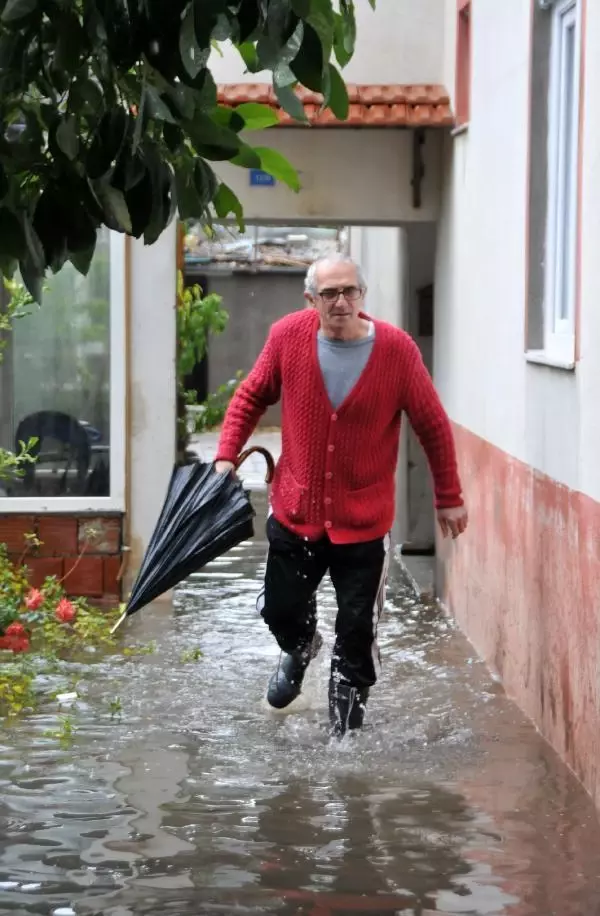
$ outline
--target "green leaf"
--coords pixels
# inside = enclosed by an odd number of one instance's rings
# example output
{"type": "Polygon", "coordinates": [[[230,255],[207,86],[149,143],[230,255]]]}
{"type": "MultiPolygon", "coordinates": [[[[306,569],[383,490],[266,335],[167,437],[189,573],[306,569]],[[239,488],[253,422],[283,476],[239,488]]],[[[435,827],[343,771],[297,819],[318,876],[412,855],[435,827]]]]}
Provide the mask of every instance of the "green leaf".
{"type": "Polygon", "coordinates": [[[9,182],[4,168],[0,162],[0,201],[4,199],[7,194],[9,190],[9,182]]]}
{"type": "Polygon", "coordinates": [[[68,117],[61,121],[56,132],[56,140],[59,147],[66,157],[72,161],[76,158],[79,148],[79,140],[77,134],[76,123],[74,117],[68,117]]]}
{"type": "Polygon", "coordinates": [[[170,152],[173,153],[177,152],[183,144],[184,140],[184,135],[182,130],[178,126],[167,123],[165,123],[163,129],[163,138],[170,152]]]}
{"type": "Polygon", "coordinates": [[[313,28],[319,37],[323,50],[324,61],[328,61],[333,47],[335,23],[334,12],[331,0],[311,0],[311,10],[310,14],[306,19],[307,24],[313,28]]]}
{"type": "Polygon", "coordinates": [[[28,292],[37,303],[41,303],[43,290],[43,273],[38,272],[29,259],[20,260],[19,268],[23,282],[28,292]]]}
{"type": "Polygon", "coordinates": [[[201,75],[202,83],[201,87],[196,87],[197,91],[195,94],[195,103],[196,109],[200,112],[210,112],[217,104],[217,88],[213,77],[209,69],[205,69],[201,75]]]}
{"type": "Polygon", "coordinates": [[[276,112],[270,105],[248,102],[236,106],[235,113],[241,116],[244,121],[245,128],[249,130],[255,130],[264,129],[278,124],[279,120],[276,112]]]}
{"type": "Polygon", "coordinates": [[[200,159],[195,161],[194,170],[194,182],[203,210],[212,201],[217,191],[218,184],[216,176],[212,168],[202,160],[200,159]]]}
{"type": "Polygon", "coordinates": [[[175,172],[175,181],[178,211],[180,220],[195,219],[199,219],[202,215],[203,209],[196,185],[193,179],[192,169],[190,163],[186,163],[185,168],[182,164],[175,172]]]}
{"type": "Polygon", "coordinates": [[[300,18],[305,19],[307,18],[310,12],[311,6],[311,0],[291,0],[291,5],[292,9],[300,18]]]}
{"type": "Polygon", "coordinates": [[[30,260],[32,266],[36,272],[43,274],[46,266],[46,261],[44,249],[40,239],[28,215],[24,215],[23,220],[23,228],[25,236],[27,251],[26,257],[30,260]]]}
{"type": "Polygon", "coordinates": [[[57,73],[65,70],[67,74],[73,74],[78,71],[81,53],[85,53],[85,35],[78,16],[73,11],[67,11],[57,19],[58,38],[52,68],[57,73]]]}
{"type": "Polygon", "coordinates": [[[262,167],[260,155],[257,153],[255,149],[248,145],[242,144],[237,155],[230,160],[232,164],[245,168],[252,168],[259,169],[262,167]]]}
{"type": "Polygon", "coordinates": [[[161,160],[158,150],[156,150],[154,166],[149,168],[153,187],[152,196],[153,205],[150,219],[144,231],[144,244],[149,245],[154,244],[169,223],[176,207],[176,190],[172,184],[172,173],[166,164],[161,160]],[[173,207],[171,207],[170,193],[173,189],[173,207]]]}
{"type": "Polygon", "coordinates": [[[132,233],[132,227],[131,218],[124,194],[119,190],[104,182],[100,182],[95,185],[95,189],[99,199],[103,205],[110,227],[123,232],[128,233],[132,233]]]}
{"type": "Polygon", "coordinates": [[[336,58],[341,68],[345,67],[351,59],[354,53],[356,38],[356,26],[353,3],[351,1],[345,13],[341,14],[335,14],[335,26],[334,49],[336,58]]]}
{"type": "Polygon", "coordinates": [[[216,24],[213,29],[211,35],[212,41],[220,42],[228,40],[231,36],[232,32],[232,22],[226,13],[222,13],[218,15],[216,24]]]}
{"type": "Polygon", "coordinates": [[[345,0],[342,4],[342,10],[338,17],[341,19],[343,45],[347,53],[353,54],[355,48],[356,36],[356,22],[354,0],[345,0]]]}
{"type": "Polygon", "coordinates": [[[16,22],[26,17],[36,10],[37,6],[37,0],[8,0],[2,12],[1,21],[6,24],[16,22]]]}
{"type": "Polygon", "coordinates": [[[270,35],[262,35],[256,47],[256,50],[260,64],[261,69],[267,69],[272,70],[281,65],[289,64],[297,55],[302,43],[304,32],[304,24],[299,22],[290,37],[282,45],[279,39],[270,35]]]}
{"type": "Polygon", "coordinates": [[[292,117],[297,121],[308,123],[308,119],[302,102],[290,86],[281,86],[274,85],[274,91],[281,107],[292,117]]]}
{"type": "Polygon", "coordinates": [[[212,120],[219,125],[233,130],[237,134],[246,127],[243,118],[236,113],[234,109],[226,105],[218,105],[211,113],[212,120]]]}
{"type": "Polygon", "coordinates": [[[299,176],[293,167],[282,154],[275,150],[264,147],[254,147],[254,151],[260,155],[260,167],[278,180],[283,182],[294,191],[300,191],[300,186],[299,176]]]}
{"type": "Polygon", "coordinates": [[[200,48],[196,39],[194,24],[194,5],[190,4],[184,16],[179,39],[179,48],[182,61],[187,72],[193,80],[207,64],[210,54],[210,47],[200,48]]]}
{"type": "Polygon", "coordinates": [[[304,35],[304,24],[301,20],[297,25],[294,31],[282,49],[279,55],[279,64],[289,64],[297,55],[301,47],[304,35]]]}
{"type": "Polygon", "coordinates": [[[85,107],[98,116],[104,109],[104,97],[102,91],[98,85],[91,79],[83,78],[74,81],[69,92],[69,99],[68,108],[70,112],[76,110],[80,107],[85,107]]]}
{"type": "MultiPolygon", "coordinates": [[[[268,34],[275,42],[279,47],[286,42],[287,38],[285,33],[290,21],[290,11],[289,0],[270,0],[267,9],[267,13],[266,30],[268,34]]],[[[296,18],[294,14],[294,23],[296,18]]]]}
{"type": "Polygon", "coordinates": [[[339,72],[332,64],[329,64],[330,90],[329,100],[328,104],[338,120],[347,120],[349,109],[349,100],[346,85],[339,72]]]}
{"type": "Polygon", "coordinates": [[[126,140],[130,122],[127,114],[121,106],[116,105],[102,117],[86,158],[87,169],[89,177],[93,179],[101,177],[107,173],[116,159],[117,159],[126,140]]]}
{"type": "Polygon", "coordinates": [[[175,124],[176,121],[168,107],[162,99],[155,87],[146,85],[145,94],[146,98],[145,102],[148,115],[151,119],[175,124]]]}
{"type": "Polygon", "coordinates": [[[262,66],[259,60],[255,45],[248,42],[239,45],[237,49],[248,71],[252,73],[261,72],[262,66]]]}
{"type": "Polygon", "coordinates": [[[194,15],[194,28],[197,42],[200,48],[205,48],[210,47],[210,41],[213,30],[217,24],[219,15],[226,12],[226,0],[192,0],[194,15]]]}
{"type": "Polygon", "coordinates": [[[25,256],[27,245],[24,231],[21,222],[13,211],[4,206],[0,208],[0,251],[3,257],[11,259],[20,259],[25,256]]]}
{"type": "Polygon", "coordinates": [[[140,238],[144,233],[151,219],[154,203],[153,198],[154,190],[148,169],[144,165],[144,173],[140,180],[131,188],[125,192],[125,197],[132,224],[132,235],[136,238],[140,238]]]}
{"type": "Polygon", "coordinates": [[[280,49],[281,46],[270,36],[266,34],[261,36],[256,46],[256,52],[259,63],[260,69],[272,69],[277,63],[279,59],[280,49]]]}
{"type": "Polygon", "coordinates": [[[278,64],[273,71],[273,83],[274,87],[279,87],[284,88],[295,84],[297,81],[295,76],[288,64],[278,64]]]}
{"type": "MultiPolygon", "coordinates": [[[[176,120],[182,119],[193,119],[196,109],[196,92],[192,89],[180,83],[175,86],[168,87],[163,93],[163,100],[170,110],[176,120]]],[[[167,123],[175,123],[172,121],[167,123]]]]}
{"type": "Polygon", "coordinates": [[[321,41],[315,30],[309,25],[305,25],[302,44],[298,53],[289,66],[300,84],[316,92],[322,92],[324,66],[325,60],[321,41]]]}
{"type": "Polygon", "coordinates": [[[239,42],[244,43],[253,39],[261,23],[261,5],[254,0],[241,0],[238,11],[237,17],[239,28],[239,42]]]}
{"type": "Polygon", "coordinates": [[[75,269],[82,275],[86,277],[89,271],[95,250],[95,245],[94,245],[84,250],[72,253],[69,258],[75,269]]]}
{"type": "Polygon", "coordinates": [[[217,215],[222,219],[227,218],[231,212],[236,218],[239,227],[241,231],[245,231],[245,226],[243,218],[243,211],[241,203],[235,194],[225,183],[221,183],[214,198],[213,202],[217,215]]]}
{"type": "Polygon", "coordinates": [[[238,154],[241,142],[235,132],[214,122],[208,115],[198,114],[193,120],[184,124],[190,138],[198,154],[208,159],[219,160],[226,160],[238,154]]]}

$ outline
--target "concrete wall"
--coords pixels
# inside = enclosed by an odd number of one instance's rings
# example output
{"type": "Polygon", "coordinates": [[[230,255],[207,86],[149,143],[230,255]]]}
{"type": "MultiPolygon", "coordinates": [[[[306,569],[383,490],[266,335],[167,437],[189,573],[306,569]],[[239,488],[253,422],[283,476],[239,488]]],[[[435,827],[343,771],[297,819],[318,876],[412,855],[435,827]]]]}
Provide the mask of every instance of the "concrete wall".
{"type": "MultiPolygon", "coordinates": [[[[408,267],[408,290],[409,304],[406,328],[419,346],[425,365],[433,376],[433,336],[422,333],[419,319],[420,307],[420,292],[426,287],[433,284],[435,266],[436,224],[415,224],[406,228],[408,267]]],[[[409,427],[407,448],[408,470],[408,540],[417,545],[426,546],[433,545],[435,538],[435,519],[432,481],[425,454],[413,431],[409,427]]]]}
{"type": "MultiPolygon", "coordinates": [[[[418,338],[418,289],[433,282],[435,250],[435,224],[414,224],[404,227],[351,227],[349,234],[349,249],[352,257],[360,263],[367,277],[368,288],[366,310],[375,317],[408,330],[420,346],[426,364],[432,372],[432,338],[418,338]]],[[[395,541],[425,543],[432,542],[434,537],[433,497],[426,458],[409,424],[405,423],[403,427],[397,479],[397,521],[394,533],[395,541]]]]}
{"type": "MultiPolygon", "coordinates": [[[[600,5],[588,2],[585,41],[585,118],[582,136],[580,356],[575,372],[528,363],[524,354],[527,307],[529,163],[530,4],[520,0],[474,4],[471,119],[468,129],[446,143],[436,271],[435,379],[455,424],[471,527],[466,537],[445,551],[447,561],[441,583],[446,601],[477,649],[503,677],[503,683],[600,801],[597,759],[600,717],[598,608],[600,604],[600,504],[600,436],[598,430],[600,320],[597,307],[600,279],[596,250],[600,233],[599,210],[600,115],[596,101],[600,44],[600,5]]],[[[456,16],[456,0],[446,0],[448,24],[456,16]]],[[[448,27],[446,62],[451,60],[453,41],[448,27]]],[[[447,71],[446,84],[452,87],[454,77],[447,71]]]]}
{"type": "MultiPolygon", "coordinates": [[[[357,29],[358,36],[355,56],[344,72],[344,79],[354,83],[387,84],[442,83],[444,45],[444,0],[378,0],[376,13],[372,10],[366,0],[356,3],[357,29]]],[[[225,43],[221,48],[223,55],[214,52],[209,63],[217,83],[238,82],[270,82],[270,73],[244,73],[245,67],[238,54],[225,43]]]]}
{"type": "MultiPolygon", "coordinates": [[[[239,369],[246,373],[250,370],[265,343],[271,325],[286,314],[304,307],[304,271],[285,272],[276,271],[260,274],[252,272],[216,273],[208,274],[208,289],[222,296],[223,306],[229,313],[228,327],[223,334],[212,339],[209,346],[208,365],[209,391],[213,391],[233,377],[239,369]]],[[[280,406],[276,405],[268,410],[261,421],[261,426],[275,426],[280,424],[280,406]]]]}
{"type": "Polygon", "coordinates": [[[423,152],[425,175],[422,184],[422,200],[420,208],[414,208],[412,199],[413,149],[413,131],[388,128],[282,128],[255,132],[247,138],[256,146],[264,145],[280,151],[300,173],[301,189],[297,194],[279,182],[275,187],[250,187],[249,172],[228,163],[215,163],[215,171],[235,191],[242,203],[247,221],[262,223],[274,220],[296,225],[312,225],[333,220],[349,225],[372,224],[376,225],[397,224],[403,221],[433,221],[438,217],[439,205],[441,149],[443,132],[439,129],[426,131],[423,152]]]}

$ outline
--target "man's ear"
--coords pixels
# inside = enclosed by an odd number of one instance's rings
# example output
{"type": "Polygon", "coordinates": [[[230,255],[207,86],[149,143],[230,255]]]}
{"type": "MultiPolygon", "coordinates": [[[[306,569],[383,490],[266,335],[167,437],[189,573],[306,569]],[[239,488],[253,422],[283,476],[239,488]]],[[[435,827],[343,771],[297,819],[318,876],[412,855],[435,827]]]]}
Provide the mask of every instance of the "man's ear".
{"type": "Polygon", "coordinates": [[[304,297],[306,301],[307,307],[315,307],[314,297],[309,293],[305,291],[304,296],[304,297]]]}

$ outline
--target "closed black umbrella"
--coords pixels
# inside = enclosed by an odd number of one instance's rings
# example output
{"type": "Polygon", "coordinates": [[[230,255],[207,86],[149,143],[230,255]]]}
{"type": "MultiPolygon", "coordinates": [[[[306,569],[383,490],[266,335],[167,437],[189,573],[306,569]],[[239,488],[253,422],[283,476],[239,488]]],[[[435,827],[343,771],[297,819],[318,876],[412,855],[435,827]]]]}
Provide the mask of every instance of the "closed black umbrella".
{"type": "MultiPolygon", "coordinates": [[[[124,614],[115,626],[113,632],[123,620],[207,564],[254,534],[253,520],[255,513],[248,494],[234,474],[217,473],[212,463],[195,462],[188,465],[174,467],[164,504],[131,592],[124,614]]],[[[255,451],[263,455],[267,464],[266,482],[270,484],[274,471],[274,462],[270,452],[260,447],[253,447],[244,452],[238,459],[236,469],[255,451]]]]}

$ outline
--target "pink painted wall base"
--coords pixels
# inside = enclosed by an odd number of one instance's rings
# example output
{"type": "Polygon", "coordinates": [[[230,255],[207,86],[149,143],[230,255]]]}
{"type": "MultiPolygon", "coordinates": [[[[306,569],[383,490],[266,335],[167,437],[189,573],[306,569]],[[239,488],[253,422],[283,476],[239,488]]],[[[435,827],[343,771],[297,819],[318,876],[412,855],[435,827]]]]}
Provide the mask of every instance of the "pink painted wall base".
{"type": "Polygon", "coordinates": [[[457,449],[470,520],[469,532],[457,542],[444,566],[440,596],[480,655],[500,675],[506,691],[528,715],[600,805],[600,630],[600,504],[550,479],[462,427],[455,425],[457,449]]]}

